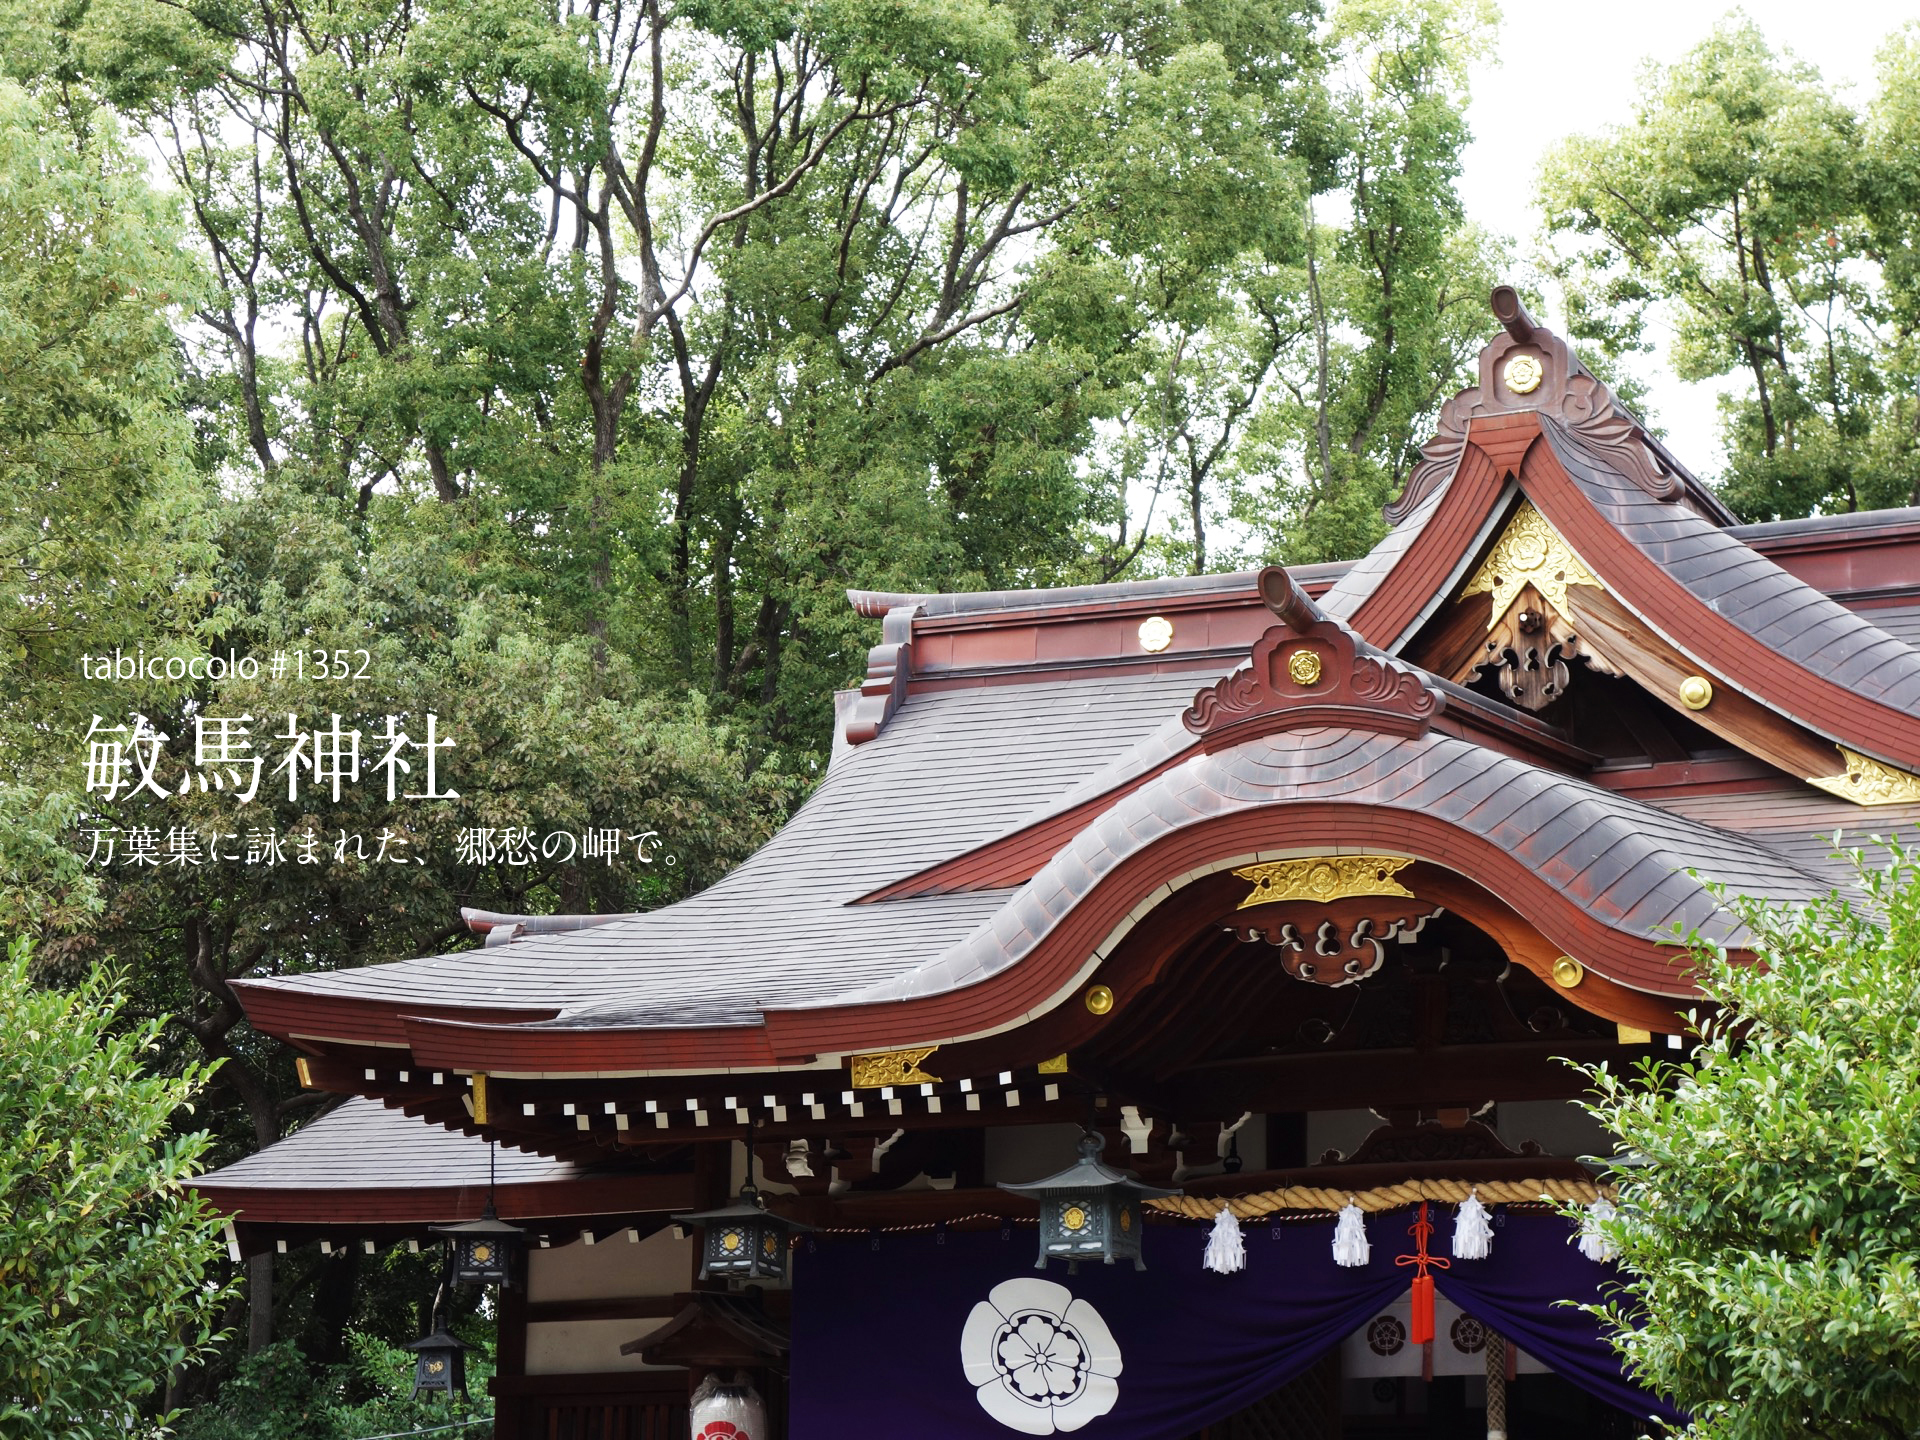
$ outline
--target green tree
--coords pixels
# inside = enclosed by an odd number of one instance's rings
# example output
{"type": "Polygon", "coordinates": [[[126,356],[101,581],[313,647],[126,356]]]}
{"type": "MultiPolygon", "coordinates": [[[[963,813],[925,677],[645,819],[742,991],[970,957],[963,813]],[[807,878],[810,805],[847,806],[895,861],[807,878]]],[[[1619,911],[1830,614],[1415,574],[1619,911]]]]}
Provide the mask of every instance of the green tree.
{"type": "Polygon", "coordinates": [[[1400,491],[1443,401],[1472,380],[1470,365],[1485,339],[1485,296],[1502,278],[1495,241],[1466,220],[1455,186],[1468,132],[1469,70],[1491,47],[1495,15],[1481,0],[1348,0],[1333,13],[1332,36],[1344,80],[1330,95],[1333,149],[1299,256],[1255,306],[1268,344],[1277,352],[1269,395],[1247,418],[1244,445],[1228,464],[1226,504],[1262,546],[1261,557],[1295,564],[1364,554],[1385,532],[1380,508],[1400,491]]]}
{"type": "Polygon", "coordinates": [[[273,0],[209,10],[146,0],[99,0],[54,11],[13,1],[14,63],[50,96],[104,98],[140,123],[190,202],[219,283],[203,308],[208,449],[233,465],[359,507],[384,490],[458,508],[468,526],[456,543],[663,687],[706,691],[717,713],[739,713],[758,742],[819,758],[830,690],[854,674],[866,641],[839,594],[850,583],[913,590],[1098,577],[1130,559],[1126,487],[1085,462],[1102,423],[1136,405],[1165,337],[1189,326],[1245,254],[1286,256],[1297,244],[1307,173],[1329,146],[1314,6],[1240,1],[1086,7],[938,0],[607,6],[472,0],[426,9],[350,3],[314,13],[273,0]]]}
{"type": "Polygon", "coordinates": [[[1605,134],[1568,141],[1546,163],[1541,189],[1549,233],[1560,242],[1558,268],[1569,289],[1573,331],[1612,356],[1646,349],[1649,320],[1657,312],[1675,322],[1670,360],[1683,380],[1740,376],[1747,384],[1723,407],[1727,454],[1722,490],[1735,511],[1757,520],[1920,501],[1910,259],[1916,214],[1909,132],[1899,127],[1912,108],[1912,35],[1892,43],[1885,57],[1883,95],[1867,116],[1837,98],[1812,68],[1775,53],[1752,22],[1732,17],[1677,64],[1647,70],[1634,122],[1605,134]]]}
{"type": "MultiPolygon", "coordinates": [[[[78,789],[62,771],[107,689],[82,675],[82,656],[119,648],[177,654],[207,602],[211,564],[205,486],[191,464],[193,436],[180,402],[176,348],[170,322],[189,303],[201,277],[179,248],[181,233],[171,206],[156,193],[114,125],[99,122],[79,136],[14,83],[0,79],[0,469],[0,804],[0,935],[81,920],[98,900],[63,834],[78,810],[78,789]]],[[[124,684],[116,697],[136,705],[166,698],[165,685],[124,684]]]]}
{"type": "Polygon", "coordinates": [[[221,1248],[219,1218],[185,1188],[209,1142],[204,1133],[179,1134],[175,1116],[203,1089],[211,1067],[191,1064],[176,1074],[155,1074],[149,1065],[164,1026],[159,1020],[128,1024],[111,974],[98,972],[72,992],[37,987],[30,977],[26,942],[15,940],[0,970],[0,1132],[8,1137],[0,1156],[0,1429],[10,1436],[71,1440],[157,1433],[152,1411],[171,1370],[208,1351],[224,1294],[206,1273],[221,1248]]]}
{"type": "Polygon", "coordinates": [[[354,1440],[367,1435],[393,1435],[471,1421],[473,1429],[450,1434],[484,1440],[491,1434],[491,1406],[485,1388],[493,1370],[484,1349],[477,1347],[466,1354],[466,1395],[413,1399],[414,1355],[358,1332],[351,1336],[351,1360],[314,1372],[291,1342],[278,1342],[245,1359],[214,1401],[191,1411],[179,1428],[180,1440],[354,1440]]]}
{"type": "Polygon", "coordinates": [[[1599,1067],[1589,1073],[1601,1095],[1590,1111],[1616,1134],[1636,1163],[1618,1170],[1620,1214],[1606,1225],[1626,1267],[1622,1296],[1606,1310],[1622,1353],[1644,1382],[1696,1415],[1697,1434],[1734,1440],[1912,1435],[1920,1425],[1920,959],[1920,852],[1894,846],[1880,862],[1854,852],[1858,893],[1832,896],[1791,913],[1728,900],[1753,934],[1756,965],[1732,964],[1723,952],[1696,946],[1693,959],[1704,994],[1717,1011],[1699,1025],[1699,1043],[1686,1064],[1647,1064],[1632,1078],[1599,1067]]]}

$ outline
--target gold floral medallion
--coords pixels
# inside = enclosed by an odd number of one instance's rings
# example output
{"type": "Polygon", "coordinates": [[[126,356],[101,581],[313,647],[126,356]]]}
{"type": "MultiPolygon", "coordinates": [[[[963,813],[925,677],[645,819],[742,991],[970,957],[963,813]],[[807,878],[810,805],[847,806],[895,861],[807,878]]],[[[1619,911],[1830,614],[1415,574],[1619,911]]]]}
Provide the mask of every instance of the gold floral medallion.
{"type": "Polygon", "coordinates": [[[1529,354],[1522,354],[1511,359],[1505,368],[1504,377],[1506,386],[1511,393],[1522,395],[1529,394],[1538,388],[1544,378],[1544,371],[1539,358],[1529,354]]]}

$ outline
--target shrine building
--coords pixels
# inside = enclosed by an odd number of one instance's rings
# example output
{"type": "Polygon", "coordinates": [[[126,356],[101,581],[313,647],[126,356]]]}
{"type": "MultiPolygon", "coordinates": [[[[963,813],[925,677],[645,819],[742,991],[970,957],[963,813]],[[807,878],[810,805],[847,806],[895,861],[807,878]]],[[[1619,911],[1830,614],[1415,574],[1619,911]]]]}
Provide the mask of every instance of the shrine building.
{"type": "Polygon", "coordinates": [[[438,1244],[453,1225],[462,1267],[498,1264],[498,1440],[678,1440],[689,1435],[960,1440],[1081,1432],[1090,1440],[1297,1440],[1410,1435],[1623,1436],[1674,1410],[1635,1385],[1585,1311],[1616,1273],[1588,1217],[1605,1211],[1612,1140],[1579,1107],[1582,1064],[1684,1054],[1694,992],[1682,933],[1747,946],[1718,889],[1792,906],[1848,882],[1834,849],[1920,820],[1920,508],[1744,526],[1504,287],[1475,387],[1450,400],[1375,549],[1357,562],[1052,590],[849,597],[880,629],[861,687],[838,697],[831,763],[815,793],[762,849],[709,890],[655,912],[621,916],[467,915],[479,948],[345,971],[235,982],[253,1025],[293,1047],[302,1085],[353,1097],[281,1143],[197,1182],[229,1219],[232,1253],[438,1244]]]}

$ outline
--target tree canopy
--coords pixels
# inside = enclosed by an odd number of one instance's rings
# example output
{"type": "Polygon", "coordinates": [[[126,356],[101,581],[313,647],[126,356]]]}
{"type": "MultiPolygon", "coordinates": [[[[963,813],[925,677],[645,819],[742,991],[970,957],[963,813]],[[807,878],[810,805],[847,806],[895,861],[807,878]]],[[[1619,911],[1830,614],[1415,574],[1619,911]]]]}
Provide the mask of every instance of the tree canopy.
{"type": "Polygon", "coordinates": [[[1746,383],[1724,408],[1727,453],[1721,493],[1738,513],[1755,520],[1920,503],[1920,290],[1916,290],[1916,200],[1913,122],[1920,103],[1920,31],[1909,28],[1890,37],[1880,56],[1880,91],[1866,107],[1851,106],[1810,67],[1774,52],[1753,22],[1734,16],[1676,64],[1648,69],[1634,121],[1613,131],[1567,141],[1546,166],[1542,195],[1549,232],[1565,242],[1559,252],[1576,334],[1614,354],[1646,349],[1654,315],[1674,321],[1670,357],[1675,373],[1689,381],[1736,375],[1746,383]]]}
{"type": "Polygon", "coordinates": [[[27,1440],[99,1440],[151,1433],[152,1404],[173,1368],[203,1355],[211,1344],[225,1296],[205,1272],[220,1249],[221,1218],[183,1186],[210,1144],[204,1131],[181,1133],[175,1118],[202,1090],[210,1067],[192,1063],[173,1075],[154,1074],[149,1063],[165,1027],[161,1019],[129,1023],[112,973],[97,971],[72,990],[37,987],[29,976],[28,947],[17,940],[0,966],[0,1132],[8,1137],[0,1152],[0,1430],[27,1440]]]}
{"type": "Polygon", "coordinates": [[[1695,947],[1696,974],[1713,1013],[1686,1063],[1647,1064],[1636,1077],[1600,1069],[1591,1073],[1601,1097],[1591,1113],[1617,1135],[1632,1164],[1619,1170],[1619,1214],[1604,1224],[1624,1263],[1622,1295],[1608,1310],[1621,1352],[1645,1382],[1695,1415],[1698,1434],[1731,1440],[1908,1435],[1920,1424],[1920,965],[1920,853],[1894,845],[1883,857],[1854,852],[1859,894],[1831,896],[1791,913],[1728,897],[1755,937],[1755,964],[1732,964],[1724,951],[1695,947]]]}

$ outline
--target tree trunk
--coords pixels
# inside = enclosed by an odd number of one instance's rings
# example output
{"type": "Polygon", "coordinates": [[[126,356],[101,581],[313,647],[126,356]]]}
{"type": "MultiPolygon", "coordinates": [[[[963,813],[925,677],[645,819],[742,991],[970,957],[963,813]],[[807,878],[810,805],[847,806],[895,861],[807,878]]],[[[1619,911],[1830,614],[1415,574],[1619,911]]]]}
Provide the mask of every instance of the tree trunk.
{"type": "Polygon", "coordinates": [[[274,1255],[269,1251],[251,1257],[247,1262],[248,1312],[248,1330],[247,1353],[252,1356],[273,1343],[274,1255]]]}

